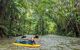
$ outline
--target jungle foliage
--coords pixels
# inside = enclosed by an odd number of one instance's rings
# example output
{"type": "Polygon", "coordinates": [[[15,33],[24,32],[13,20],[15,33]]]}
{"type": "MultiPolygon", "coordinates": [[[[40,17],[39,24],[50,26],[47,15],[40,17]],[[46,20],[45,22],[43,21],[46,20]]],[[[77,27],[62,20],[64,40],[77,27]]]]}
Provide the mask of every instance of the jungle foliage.
{"type": "Polygon", "coordinates": [[[80,1],[78,0],[0,0],[0,34],[2,38],[4,34],[5,35],[11,35],[22,34],[20,35],[29,34],[38,34],[42,35],[49,34],[56,34],[60,35],[73,36],[79,37],[80,35],[80,1]]]}

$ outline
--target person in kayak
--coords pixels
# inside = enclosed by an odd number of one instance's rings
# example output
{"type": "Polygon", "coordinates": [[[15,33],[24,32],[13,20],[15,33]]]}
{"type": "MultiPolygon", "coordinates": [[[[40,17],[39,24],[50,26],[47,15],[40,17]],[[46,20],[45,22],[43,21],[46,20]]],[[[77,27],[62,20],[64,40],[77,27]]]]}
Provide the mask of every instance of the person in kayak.
{"type": "Polygon", "coordinates": [[[38,39],[40,37],[37,35],[33,36],[35,37],[30,38],[26,38],[26,36],[22,36],[22,39],[24,40],[16,40],[17,43],[29,44],[36,44],[35,41],[35,39],[38,39]]]}

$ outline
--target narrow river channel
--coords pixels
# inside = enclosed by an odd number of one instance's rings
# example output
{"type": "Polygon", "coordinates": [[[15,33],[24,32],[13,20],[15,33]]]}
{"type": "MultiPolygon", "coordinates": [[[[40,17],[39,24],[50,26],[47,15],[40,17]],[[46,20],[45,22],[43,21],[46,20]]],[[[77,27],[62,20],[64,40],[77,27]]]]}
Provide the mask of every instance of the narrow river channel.
{"type": "MultiPolygon", "coordinates": [[[[41,47],[37,48],[33,48],[21,47],[17,46],[19,47],[13,45],[12,43],[16,40],[14,39],[19,39],[21,37],[15,37],[12,39],[4,39],[0,40],[0,50],[80,50],[80,38],[70,37],[63,36],[53,35],[43,35],[45,36],[40,36],[41,43],[41,47]]],[[[32,36],[33,35],[26,35],[28,38],[32,36]]]]}

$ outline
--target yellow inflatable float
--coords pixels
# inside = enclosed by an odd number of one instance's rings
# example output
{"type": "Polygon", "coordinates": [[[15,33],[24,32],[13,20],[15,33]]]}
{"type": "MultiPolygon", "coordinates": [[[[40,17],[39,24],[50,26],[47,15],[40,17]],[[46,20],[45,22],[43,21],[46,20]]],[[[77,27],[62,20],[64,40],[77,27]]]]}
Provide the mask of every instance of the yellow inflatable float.
{"type": "Polygon", "coordinates": [[[40,44],[25,44],[17,43],[13,43],[13,45],[18,46],[27,47],[32,48],[36,48],[40,47],[40,44]]]}

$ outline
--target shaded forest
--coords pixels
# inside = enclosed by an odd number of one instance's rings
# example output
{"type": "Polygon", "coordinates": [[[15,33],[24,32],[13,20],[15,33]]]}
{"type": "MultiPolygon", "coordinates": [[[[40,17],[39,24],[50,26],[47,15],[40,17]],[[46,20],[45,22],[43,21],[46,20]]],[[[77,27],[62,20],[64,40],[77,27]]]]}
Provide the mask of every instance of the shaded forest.
{"type": "Polygon", "coordinates": [[[63,35],[67,36],[80,37],[80,0],[0,0],[0,37],[11,36],[15,36],[29,34],[40,34],[38,35],[52,34],[63,35]]]}

